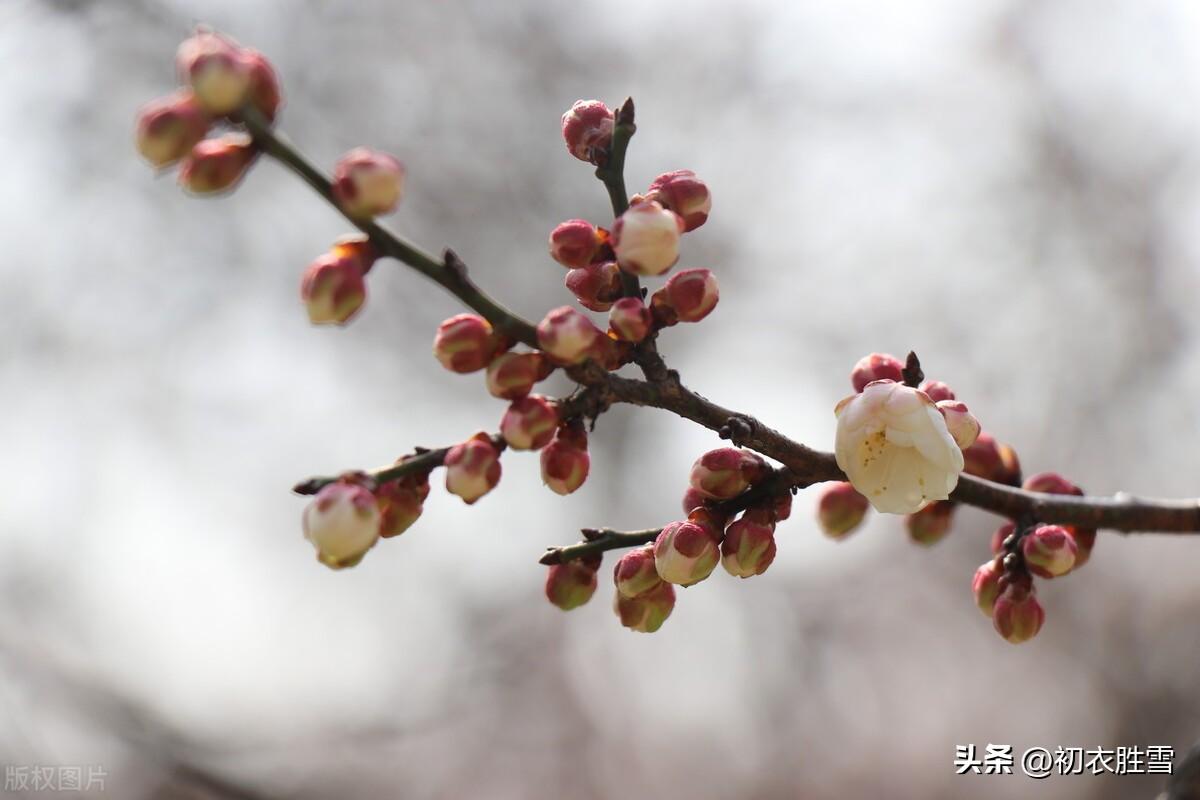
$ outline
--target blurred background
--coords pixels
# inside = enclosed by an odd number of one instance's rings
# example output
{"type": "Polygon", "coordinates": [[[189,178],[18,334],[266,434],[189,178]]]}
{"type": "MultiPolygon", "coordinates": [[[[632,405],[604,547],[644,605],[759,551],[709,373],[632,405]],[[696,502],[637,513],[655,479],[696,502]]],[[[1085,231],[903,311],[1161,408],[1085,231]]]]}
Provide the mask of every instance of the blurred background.
{"type": "Polygon", "coordinates": [[[1200,340],[1195,305],[1200,274],[1200,7],[1191,0],[947,0],[807,2],[324,2],[4,0],[0,12],[0,145],[7,156],[0,192],[0,442],[0,765],[102,768],[89,797],[142,798],[1154,798],[1164,777],[955,776],[955,745],[1186,747],[1199,737],[1200,539],[1102,532],[1089,567],[1040,591],[1048,619],[1037,640],[1012,648],[974,608],[968,586],[998,519],[962,509],[953,535],[932,549],[910,544],[899,519],[875,517],[845,542],[824,539],[811,519],[815,490],[800,494],[769,573],[743,582],[721,573],[687,592],[657,635],[629,633],[611,613],[610,555],[592,603],[566,615],[544,601],[542,548],[577,540],[580,526],[649,527],[675,519],[690,464],[717,436],[662,412],[619,407],[602,416],[592,440],[593,478],[570,498],[543,489],[535,456],[507,453],[501,486],[471,509],[436,485],[418,525],[342,573],[321,567],[300,531],[296,479],[388,462],[415,445],[441,446],[497,425],[504,405],[483,392],[482,377],[446,373],[429,354],[436,324],[461,309],[444,290],[389,262],[372,272],[367,309],[348,329],[311,328],[297,297],[300,271],[349,226],[291,175],[264,159],[229,198],[191,199],[137,158],[131,139],[136,108],[174,88],[173,51],[196,22],[206,22],[267,53],[280,71],[287,100],[280,127],[321,166],[360,143],[396,153],[408,166],[408,196],[390,225],[431,251],[452,244],[482,285],[532,320],[570,299],[543,242],[560,219],[610,220],[604,188],[562,146],[558,117],[576,98],[637,99],[639,129],[626,168],[631,192],[668,169],[694,168],[715,195],[711,221],[684,241],[682,265],[714,268],[723,300],[707,324],[670,329],[660,347],[692,388],[826,450],[851,365],[868,351],[916,352],[1033,471],[1056,468],[1092,492],[1197,496],[1195,396],[1200,389],[1200,340]]]}

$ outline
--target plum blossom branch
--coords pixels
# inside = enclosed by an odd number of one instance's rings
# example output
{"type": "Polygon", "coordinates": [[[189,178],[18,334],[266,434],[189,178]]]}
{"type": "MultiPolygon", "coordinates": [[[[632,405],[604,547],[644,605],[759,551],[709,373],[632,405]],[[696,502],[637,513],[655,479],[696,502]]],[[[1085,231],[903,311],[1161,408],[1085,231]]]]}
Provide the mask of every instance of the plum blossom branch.
{"type": "MultiPolygon", "coordinates": [[[[610,197],[614,218],[620,217],[630,207],[624,179],[624,163],[629,142],[636,131],[634,102],[631,97],[625,100],[614,115],[613,133],[602,164],[596,168],[596,176],[603,182],[610,197]]],[[[632,273],[621,271],[622,294],[627,297],[640,297],[641,293],[640,284],[637,276],[632,273]]]]}

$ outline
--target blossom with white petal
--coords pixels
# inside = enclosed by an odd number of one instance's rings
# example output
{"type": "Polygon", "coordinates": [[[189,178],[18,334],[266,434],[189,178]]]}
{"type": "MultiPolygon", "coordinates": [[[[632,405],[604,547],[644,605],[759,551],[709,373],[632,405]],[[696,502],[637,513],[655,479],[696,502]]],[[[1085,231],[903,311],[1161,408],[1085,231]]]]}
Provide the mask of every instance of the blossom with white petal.
{"type": "Polygon", "coordinates": [[[835,450],[836,461],[854,487],[880,512],[906,514],[918,511],[930,502],[947,499],[964,467],[962,451],[951,436],[942,415],[929,397],[917,389],[893,381],[881,380],[868,384],[861,393],[844,399],[835,409],[838,419],[835,450]]]}

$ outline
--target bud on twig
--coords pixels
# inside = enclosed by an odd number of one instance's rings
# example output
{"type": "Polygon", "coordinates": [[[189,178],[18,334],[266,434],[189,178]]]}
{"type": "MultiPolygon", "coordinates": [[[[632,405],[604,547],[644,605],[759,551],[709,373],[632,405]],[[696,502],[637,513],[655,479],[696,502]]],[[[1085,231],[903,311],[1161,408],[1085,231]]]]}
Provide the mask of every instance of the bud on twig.
{"type": "Polygon", "coordinates": [[[537,327],[538,346],[550,356],[566,364],[578,364],[586,360],[604,335],[588,318],[568,306],[564,306],[550,311],[537,327]]]}
{"type": "Polygon", "coordinates": [[[859,360],[855,365],[851,374],[851,382],[855,392],[861,392],[867,384],[877,380],[891,380],[898,383],[903,382],[903,373],[904,365],[896,358],[889,354],[873,353],[859,360]]]}
{"type": "Polygon", "coordinates": [[[417,476],[412,475],[380,485],[374,493],[381,515],[380,536],[386,538],[398,536],[412,526],[422,514],[423,504],[429,493],[428,473],[417,476]]]}
{"type": "Polygon", "coordinates": [[[559,420],[554,406],[543,396],[531,394],[512,402],[503,416],[500,427],[501,433],[509,446],[516,450],[539,450],[546,446],[554,436],[559,420]]]}
{"type": "Polygon", "coordinates": [[[623,270],[638,275],[652,276],[666,273],[678,260],[679,238],[684,226],[683,220],[676,214],[663,208],[658,202],[644,201],[633,205],[615,221],[612,233],[612,243],[619,265],[623,270]]]}
{"type": "Polygon", "coordinates": [[[690,231],[704,224],[711,210],[711,196],[707,186],[695,176],[692,170],[678,170],[673,172],[663,174],[654,179],[645,195],[646,199],[658,201],[666,208],[679,215],[684,220],[684,231],[690,231]]]}
{"type": "Polygon", "coordinates": [[[548,365],[543,354],[536,352],[507,352],[495,357],[487,367],[486,380],[487,389],[492,396],[503,399],[513,400],[529,394],[535,384],[549,375],[548,365]]]}
{"type": "Polygon", "coordinates": [[[597,573],[602,559],[597,555],[573,560],[563,563],[550,566],[545,585],[545,594],[551,603],[565,612],[583,605],[591,599],[597,587],[597,573]]]}
{"type": "Polygon", "coordinates": [[[474,503],[498,484],[501,476],[501,466],[499,460],[499,452],[488,435],[480,432],[464,442],[450,448],[444,460],[446,471],[446,490],[458,496],[469,505],[474,503]]]}
{"type": "Polygon", "coordinates": [[[569,269],[581,268],[591,264],[600,249],[601,239],[595,226],[586,220],[574,219],[560,223],[551,233],[549,239],[549,251],[552,258],[569,269]]]}
{"type": "Polygon", "coordinates": [[[581,160],[596,164],[600,163],[600,156],[606,154],[611,143],[614,125],[614,114],[603,102],[595,100],[586,101],[578,99],[562,118],[562,134],[568,150],[572,155],[581,160]]]}
{"type": "Polygon", "coordinates": [[[824,534],[832,539],[841,539],[857,528],[862,522],[869,507],[869,501],[848,482],[832,482],[826,484],[818,500],[817,509],[818,522],[824,534]]]}
{"type": "Polygon", "coordinates": [[[177,52],[176,61],[181,78],[191,86],[200,105],[212,115],[225,115],[236,110],[246,99],[251,83],[250,65],[243,57],[238,45],[227,37],[210,31],[198,30],[194,35],[182,42],[177,52]]]}
{"type": "Polygon", "coordinates": [[[213,194],[230,190],[236,186],[258,154],[250,137],[240,133],[230,133],[215,138],[205,139],[196,144],[181,165],[178,179],[181,187],[194,194],[213,194]]]}
{"type": "Polygon", "coordinates": [[[355,565],[375,543],[379,535],[381,516],[374,496],[364,487],[351,483],[338,481],[321,489],[305,509],[302,518],[304,534],[317,550],[318,559],[325,565],[336,569],[355,565]]]}
{"type": "Polygon", "coordinates": [[[614,601],[614,610],[618,616],[622,625],[635,631],[652,633],[659,629],[672,612],[675,604],[675,591],[672,585],[665,582],[635,598],[628,598],[617,592],[614,601]]]}
{"type": "Polygon", "coordinates": [[[694,463],[690,475],[690,486],[710,498],[719,500],[730,499],[741,494],[753,483],[764,478],[768,470],[766,463],[755,453],[737,448],[719,448],[705,453],[694,463]]]}
{"type": "Polygon", "coordinates": [[[143,106],[139,111],[136,124],[136,142],[139,153],[156,168],[162,168],[173,164],[189,154],[193,147],[203,139],[210,125],[210,119],[200,106],[190,90],[181,90],[171,95],[155,100],[143,106]]]}
{"type": "Polygon", "coordinates": [[[1036,636],[1044,622],[1044,611],[1038,601],[1031,582],[1027,579],[1023,581],[1011,581],[1001,591],[994,603],[992,616],[995,629],[1006,640],[1014,644],[1022,643],[1036,636]]]}
{"type": "Polygon", "coordinates": [[[628,297],[619,299],[614,303],[610,313],[609,322],[610,328],[621,340],[634,343],[642,341],[650,333],[652,321],[650,312],[640,298],[628,297]]]}
{"type": "Polygon", "coordinates": [[[563,281],[566,288],[573,293],[581,305],[590,310],[598,312],[608,311],[617,299],[621,297],[621,272],[614,260],[596,262],[583,267],[570,270],[563,281]]]}
{"type": "Polygon", "coordinates": [[[1045,578],[1059,577],[1070,572],[1076,564],[1076,544],[1074,539],[1064,527],[1056,525],[1040,525],[1022,538],[1021,545],[1026,565],[1032,574],[1045,578]]]}
{"type": "Polygon", "coordinates": [[[707,526],[689,520],[671,523],[664,527],[654,542],[655,565],[660,578],[670,583],[687,586],[700,582],[710,575],[720,559],[720,533],[707,526]]]}
{"type": "Polygon", "coordinates": [[[920,385],[920,389],[926,393],[935,403],[940,403],[943,401],[952,401],[956,400],[955,394],[946,383],[929,380],[924,382],[920,385]]]}
{"type": "Polygon", "coordinates": [[[948,430],[960,448],[966,450],[976,441],[981,431],[981,427],[978,421],[969,411],[964,403],[954,400],[936,401],[937,408],[944,418],[948,430]]]}
{"type": "Polygon", "coordinates": [[[343,155],[335,165],[332,190],[339,207],[349,216],[358,219],[366,219],[393,211],[401,199],[405,174],[404,166],[394,156],[364,147],[358,147],[343,155]]]}
{"type": "Polygon", "coordinates": [[[930,504],[918,511],[906,517],[906,526],[910,539],[919,544],[929,546],[941,541],[950,532],[954,509],[954,503],[946,501],[939,501],[930,504]]]}
{"type": "Polygon", "coordinates": [[[972,589],[978,608],[989,618],[993,616],[993,609],[1000,590],[1000,579],[1004,572],[1001,558],[998,557],[978,567],[972,579],[972,589]]]}
{"type": "Polygon", "coordinates": [[[719,299],[719,289],[715,278],[709,269],[696,268],[681,271],[668,280],[666,284],[652,296],[652,305],[656,315],[667,324],[674,324],[678,322],[697,322],[705,318],[715,307],[719,299]]]}
{"type": "Polygon", "coordinates": [[[773,515],[770,511],[751,511],[746,512],[741,518],[728,526],[721,546],[722,564],[728,573],[737,577],[744,578],[762,574],[772,562],[776,554],[776,545],[774,537],[774,525],[771,519],[773,515]]]}
{"type": "Polygon", "coordinates": [[[354,258],[327,253],[321,256],[306,269],[301,282],[301,298],[305,305],[311,324],[346,324],[358,314],[365,302],[366,287],[360,262],[354,258]]]}
{"type": "Polygon", "coordinates": [[[590,459],[587,449],[587,435],[580,421],[576,420],[559,428],[553,440],[540,451],[541,474],[543,481],[551,490],[560,495],[566,495],[574,492],[586,481],[590,467],[590,459]]]}
{"type": "Polygon", "coordinates": [[[614,567],[614,581],[619,594],[631,598],[636,597],[659,586],[663,582],[657,571],[654,552],[654,546],[652,543],[631,550],[622,556],[614,567]]]}
{"type": "Polygon", "coordinates": [[[472,373],[488,366],[501,347],[500,337],[496,335],[490,323],[482,317],[474,314],[460,314],[443,321],[437,331],[433,345],[433,353],[444,368],[459,373],[472,373]]]}

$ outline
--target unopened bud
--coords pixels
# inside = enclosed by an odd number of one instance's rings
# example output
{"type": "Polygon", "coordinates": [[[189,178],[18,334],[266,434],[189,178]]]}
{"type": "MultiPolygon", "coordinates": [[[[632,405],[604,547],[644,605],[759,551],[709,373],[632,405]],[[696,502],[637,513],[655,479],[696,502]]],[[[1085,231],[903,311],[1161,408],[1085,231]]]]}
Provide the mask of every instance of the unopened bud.
{"type": "Polygon", "coordinates": [[[339,207],[348,215],[356,219],[366,219],[393,211],[401,199],[405,174],[404,166],[394,156],[364,147],[358,147],[343,155],[335,165],[332,190],[339,207]]]}
{"type": "Polygon", "coordinates": [[[562,134],[568,150],[572,155],[581,160],[596,164],[602,163],[610,146],[614,127],[614,114],[603,102],[595,100],[579,100],[562,116],[562,134]]]}
{"type": "Polygon", "coordinates": [[[488,366],[501,347],[500,340],[487,320],[480,316],[472,314],[460,314],[443,321],[439,327],[433,343],[433,353],[444,368],[457,373],[472,373],[488,366]]]}
{"type": "Polygon", "coordinates": [[[672,522],[664,527],[654,542],[655,565],[660,578],[667,582],[684,586],[690,586],[708,577],[720,560],[720,535],[707,526],[690,521],[672,522]]]}
{"type": "Polygon", "coordinates": [[[634,598],[625,597],[619,592],[615,592],[614,609],[623,626],[635,631],[651,633],[657,631],[671,614],[675,604],[675,591],[671,584],[663,582],[656,587],[634,598]]]}
{"type": "Polygon", "coordinates": [[[1004,571],[1001,558],[996,558],[979,566],[974,575],[972,581],[972,590],[978,607],[987,617],[992,617],[994,605],[1000,590],[999,583],[1004,571]]]}
{"type": "Polygon", "coordinates": [[[201,106],[212,115],[224,115],[236,110],[246,99],[251,83],[250,65],[243,57],[239,46],[229,38],[211,31],[200,30],[182,42],[177,52],[176,61],[181,78],[191,86],[201,106]]]}
{"type": "Polygon", "coordinates": [[[468,504],[473,504],[498,484],[501,476],[500,453],[487,434],[480,432],[464,442],[450,448],[444,460],[446,471],[446,490],[458,496],[468,504]]]}
{"type": "Polygon", "coordinates": [[[354,259],[358,264],[362,273],[366,275],[369,271],[378,257],[377,251],[365,234],[352,234],[341,237],[335,242],[330,251],[333,256],[354,259]]]}
{"type": "Polygon", "coordinates": [[[424,501],[429,492],[428,474],[418,476],[411,476],[380,485],[374,493],[381,513],[380,535],[385,538],[398,536],[412,526],[422,514],[424,501]]]}
{"type": "Polygon", "coordinates": [[[597,228],[587,220],[574,219],[559,224],[551,233],[549,239],[549,251],[552,258],[569,269],[580,268],[591,264],[600,249],[601,241],[597,228]]]}
{"type": "Polygon", "coordinates": [[[742,578],[759,575],[766,571],[776,555],[776,546],[774,536],[774,526],[771,520],[771,512],[748,511],[738,520],[727,527],[721,547],[722,565],[729,574],[742,578]]]}
{"type": "Polygon", "coordinates": [[[611,309],[609,319],[610,329],[622,340],[635,343],[643,340],[650,332],[652,320],[650,312],[640,298],[627,297],[616,301],[611,309]]]}
{"type": "Polygon", "coordinates": [[[214,138],[205,139],[196,144],[181,165],[178,179],[181,186],[193,194],[213,194],[229,190],[235,187],[259,153],[249,136],[241,133],[230,133],[214,138]]]}
{"type": "Polygon", "coordinates": [[[877,380],[890,380],[903,383],[903,363],[890,354],[873,353],[859,360],[855,365],[851,374],[851,381],[855,392],[861,392],[866,385],[877,380]]]}
{"type": "Polygon", "coordinates": [[[328,253],[315,260],[306,270],[301,281],[301,298],[305,305],[310,322],[314,324],[346,324],[358,314],[364,304],[366,296],[366,286],[359,262],[352,258],[338,256],[332,253],[328,253]]]}
{"type": "Polygon", "coordinates": [[[1001,443],[988,433],[982,431],[972,445],[963,451],[964,461],[964,472],[995,482],[1010,485],[1018,485],[1020,477],[1020,465],[1015,452],[1010,446],[1001,443]]]}
{"type": "Polygon", "coordinates": [[[357,564],[365,553],[374,545],[379,535],[381,516],[374,496],[366,488],[352,483],[339,481],[323,487],[305,509],[302,518],[304,535],[316,547],[318,559],[324,564],[332,568],[348,567],[357,564]]]}
{"type": "MultiPolygon", "coordinates": [[[[1024,482],[1022,488],[1028,491],[1055,494],[1084,496],[1083,490],[1059,474],[1051,472],[1042,472],[1029,477],[1024,482]]],[[[1078,569],[1088,561],[1095,542],[1096,530],[1073,526],[1063,526],[1074,539],[1076,546],[1076,553],[1074,569],[1078,569]]]]}
{"type": "Polygon", "coordinates": [[[580,421],[576,420],[559,428],[553,440],[540,451],[541,474],[543,481],[554,493],[565,495],[575,492],[586,480],[590,467],[590,457],[587,451],[587,436],[580,421]]]}
{"type": "Polygon", "coordinates": [[[593,263],[586,266],[570,270],[565,276],[564,284],[584,307],[592,311],[601,312],[609,311],[622,292],[620,270],[616,262],[610,260],[593,263]]]}
{"type": "Polygon", "coordinates": [[[589,601],[597,588],[597,574],[600,564],[600,556],[596,555],[553,565],[549,569],[545,586],[545,594],[551,603],[565,612],[583,605],[589,601]]]}
{"type": "Polygon", "coordinates": [[[553,437],[558,426],[559,421],[557,412],[553,404],[541,395],[530,394],[515,400],[510,404],[501,421],[500,432],[509,445],[516,450],[538,450],[546,446],[553,437]]]}
{"type": "Polygon", "coordinates": [[[586,360],[601,339],[607,338],[587,317],[566,305],[549,312],[537,327],[538,346],[550,356],[566,364],[578,364],[586,360]]]}
{"type": "Polygon", "coordinates": [[[832,539],[841,539],[850,533],[861,524],[869,507],[869,501],[848,482],[833,482],[826,484],[818,500],[817,511],[818,522],[824,534],[832,539]]]}
{"type": "Polygon", "coordinates": [[[1023,537],[1021,544],[1026,565],[1032,574],[1045,578],[1052,578],[1068,574],[1076,564],[1076,543],[1069,531],[1059,525],[1040,525],[1023,537]]]}
{"type": "Polygon", "coordinates": [[[638,275],[659,275],[669,270],[678,260],[679,237],[683,229],[683,221],[678,215],[665,209],[658,202],[646,201],[632,206],[615,221],[612,233],[612,242],[619,266],[626,271],[638,275]]]}
{"type": "Polygon", "coordinates": [[[690,231],[704,224],[711,209],[711,197],[708,187],[690,170],[678,170],[660,175],[652,182],[646,194],[647,199],[659,201],[664,207],[676,213],[684,220],[684,231],[690,231]]]}
{"type": "Polygon", "coordinates": [[[935,544],[940,541],[950,532],[954,509],[954,503],[946,501],[935,501],[916,512],[906,516],[906,526],[910,539],[916,543],[928,546],[935,544]]]}
{"type": "Polygon", "coordinates": [[[282,101],[282,95],[278,78],[273,66],[263,54],[251,48],[241,48],[240,55],[249,72],[249,99],[253,106],[269,121],[274,121],[282,101]]]}
{"type": "Polygon", "coordinates": [[[941,400],[936,403],[938,409],[944,417],[948,431],[960,448],[965,450],[974,444],[980,433],[981,429],[980,423],[970,412],[964,403],[954,400],[941,400]]]}
{"type": "Polygon", "coordinates": [[[705,507],[710,500],[705,494],[696,489],[689,486],[684,495],[682,501],[682,507],[685,514],[689,514],[693,509],[705,507]]]}
{"type": "Polygon", "coordinates": [[[793,497],[790,490],[785,490],[773,496],[771,508],[774,513],[776,521],[783,521],[789,519],[791,514],[793,502],[793,497]]]}
{"type": "Polygon", "coordinates": [[[920,386],[920,390],[924,392],[935,403],[939,403],[943,401],[954,401],[956,398],[955,394],[948,385],[942,382],[929,380],[924,382],[920,386]]]}
{"type": "Polygon", "coordinates": [[[193,147],[203,139],[210,124],[210,119],[200,106],[190,90],[181,90],[169,96],[155,100],[143,106],[138,113],[136,125],[136,142],[139,153],[157,169],[169,166],[189,154],[193,147]]]}
{"type": "Polygon", "coordinates": [[[549,375],[548,365],[543,354],[536,352],[508,352],[495,357],[487,367],[486,380],[487,389],[492,396],[503,399],[516,399],[529,394],[535,384],[549,375]]]}
{"type": "Polygon", "coordinates": [[[1044,612],[1031,585],[1025,585],[1019,582],[1010,582],[1000,593],[994,602],[992,617],[995,628],[1005,640],[1016,645],[1035,637],[1044,623],[1044,612]]]}
{"type": "Polygon", "coordinates": [[[757,454],[738,448],[727,447],[712,450],[704,454],[694,463],[690,475],[690,486],[712,499],[730,499],[742,493],[753,483],[764,478],[769,469],[764,461],[757,454]]]}
{"type": "Polygon", "coordinates": [[[666,284],[652,295],[652,303],[656,315],[669,324],[677,322],[698,322],[707,316],[715,307],[719,299],[719,289],[715,278],[709,269],[696,268],[681,271],[668,280],[666,284]]]}
{"type": "Polygon", "coordinates": [[[635,597],[655,588],[662,582],[655,565],[654,545],[651,543],[627,552],[617,563],[614,569],[614,581],[619,594],[626,597],[635,597]]]}

